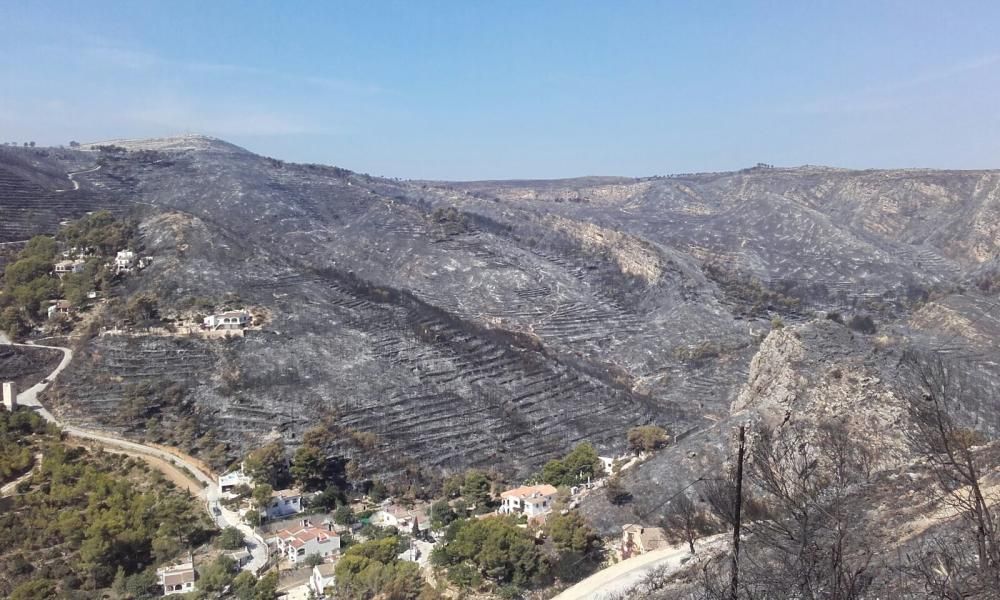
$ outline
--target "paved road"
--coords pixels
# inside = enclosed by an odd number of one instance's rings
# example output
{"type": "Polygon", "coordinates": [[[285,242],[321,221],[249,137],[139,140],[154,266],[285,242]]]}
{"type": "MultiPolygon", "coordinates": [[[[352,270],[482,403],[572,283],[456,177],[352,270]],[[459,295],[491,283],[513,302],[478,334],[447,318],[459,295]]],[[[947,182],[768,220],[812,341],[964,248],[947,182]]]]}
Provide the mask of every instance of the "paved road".
{"type": "Polygon", "coordinates": [[[5,339],[0,341],[15,346],[44,348],[57,350],[63,353],[63,358],[53,371],[41,382],[18,394],[17,400],[19,405],[31,407],[48,422],[56,424],[68,435],[83,439],[92,440],[104,445],[156,457],[184,468],[205,486],[200,494],[205,499],[207,509],[212,519],[221,527],[233,526],[241,530],[244,534],[253,559],[243,569],[256,572],[266,564],[268,556],[268,550],[262,539],[254,533],[253,529],[241,521],[238,514],[219,505],[221,493],[214,474],[203,472],[196,462],[165,450],[112,436],[105,433],[87,430],[71,425],[62,424],[39,402],[38,397],[73,360],[73,351],[69,348],[36,344],[11,344],[5,339]],[[219,514],[215,514],[215,508],[219,509],[219,514]]]}
{"type": "Polygon", "coordinates": [[[43,407],[38,400],[38,395],[47,388],[50,384],[70,363],[73,357],[73,351],[68,348],[53,346],[29,344],[8,344],[9,345],[27,347],[33,347],[50,349],[59,351],[63,353],[63,358],[53,371],[39,383],[18,394],[17,399],[19,405],[32,407],[41,416],[47,421],[58,425],[59,423],[52,414],[43,407]]]}
{"type": "MultiPolygon", "coordinates": [[[[688,550],[687,544],[683,544],[646,553],[620,562],[594,574],[557,595],[551,600],[597,600],[613,593],[621,593],[638,584],[652,571],[657,567],[664,566],[675,568],[680,566],[684,558],[692,556],[688,550]]],[[[719,540],[719,535],[695,541],[696,550],[704,550],[719,540]]]]}

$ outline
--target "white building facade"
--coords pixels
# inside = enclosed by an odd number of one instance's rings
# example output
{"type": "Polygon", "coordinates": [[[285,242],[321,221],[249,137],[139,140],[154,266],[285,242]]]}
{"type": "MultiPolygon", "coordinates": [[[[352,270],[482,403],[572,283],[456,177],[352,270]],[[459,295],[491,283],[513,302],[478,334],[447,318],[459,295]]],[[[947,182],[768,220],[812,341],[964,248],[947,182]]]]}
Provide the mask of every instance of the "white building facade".
{"type": "Polygon", "coordinates": [[[557,492],[556,487],[546,484],[541,485],[525,486],[506,491],[501,494],[502,503],[498,511],[503,514],[523,514],[530,518],[544,515],[551,511],[554,498],[557,492]]]}
{"type": "Polygon", "coordinates": [[[292,515],[296,514],[302,511],[302,496],[299,490],[290,489],[273,491],[270,503],[264,509],[261,516],[268,520],[280,519],[292,515]]]}
{"type": "Polygon", "coordinates": [[[296,530],[286,529],[278,532],[275,537],[275,544],[279,553],[292,564],[302,563],[308,556],[315,554],[327,560],[340,552],[340,537],[334,532],[325,530],[314,526],[304,525],[296,530]]]}
{"type": "Polygon", "coordinates": [[[177,565],[157,569],[157,573],[159,585],[163,587],[163,592],[165,596],[177,594],[188,593],[194,591],[194,587],[196,576],[192,561],[188,561],[177,565]]]}

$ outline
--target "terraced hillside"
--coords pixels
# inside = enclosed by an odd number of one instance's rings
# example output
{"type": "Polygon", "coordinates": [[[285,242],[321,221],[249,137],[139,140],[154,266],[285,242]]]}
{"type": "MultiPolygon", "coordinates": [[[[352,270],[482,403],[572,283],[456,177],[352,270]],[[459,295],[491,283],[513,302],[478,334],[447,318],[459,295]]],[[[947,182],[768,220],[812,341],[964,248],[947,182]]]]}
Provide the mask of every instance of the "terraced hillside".
{"type": "MultiPolygon", "coordinates": [[[[126,201],[122,195],[104,189],[97,193],[90,189],[76,188],[68,175],[78,170],[86,171],[96,166],[96,157],[88,157],[66,151],[42,149],[20,150],[5,148],[0,151],[0,244],[24,241],[36,234],[56,231],[61,221],[78,218],[91,211],[103,209],[121,213],[126,201]]],[[[84,178],[86,173],[73,176],[84,178]]]]}
{"type": "MultiPolygon", "coordinates": [[[[549,182],[404,182],[374,178],[327,166],[285,164],[209,138],[187,137],[147,141],[122,141],[35,158],[34,168],[46,174],[101,167],[76,177],[78,198],[138,211],[143,245],[154,264],[119,288],[121,298],[153,292],[166,318],[188,311],[195,301],[235,301],[268,314],[264,329],[227,342],[200,338],[106,335],[87,340],[57,391],[62,412],[141,435],[146,421],[119,418],[143,385],[180,390],[154,409],[165,422],[191,422],[192,434],[224,441],[233,455],[276,433],[293,445],[304,430],[329,417],[338,425],[340,455],[389,476],[415,465],[440,471],[480,464],[523,475],[583,439],[606,451],[621,450],[627,428],[652,421],[696,437],[718,420],[728,418],[774,316],[790,324],[806,322],[818,311],[873,314],[880,331],[940,349],[978,343],[970,331],[952,337],[954,319],[932,311],[938,305],[972,320],[997,293],[971,283],[987,275],[1000,245],[996,224],[998,174],[992,172],[848,171],[821,168],[777,169],[645,179],[595,178],[549,182]]],[[[52,230],[58,222],[36,207],[58,192],[38,184],[22,231],[52,230]]]]}

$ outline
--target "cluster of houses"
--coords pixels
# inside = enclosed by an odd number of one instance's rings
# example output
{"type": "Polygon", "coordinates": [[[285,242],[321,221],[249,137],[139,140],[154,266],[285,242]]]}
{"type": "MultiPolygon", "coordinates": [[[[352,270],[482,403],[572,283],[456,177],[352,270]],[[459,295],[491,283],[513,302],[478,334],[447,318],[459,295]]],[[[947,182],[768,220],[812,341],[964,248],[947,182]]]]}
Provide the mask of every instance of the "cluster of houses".
{"type": "MultiPolygon", "coordinates": [[[[320,557],[323,562],[313,567],[308,580],[304,585],[313,596],[323,598],[327,589],[333,585],[335,564],[341,553],[341,540],[345,530],[350,531],[360,528],[361,524],[337,525],[328,517],[314,523],[312,516],[302,514],[306,505],[302,491],[295,489],[274,490],[267,504],[261,507],[245,507],[240,515],[256,510],[269,533],[261,531],[262,537],[269,545],[272,556],[294,567],[302,564],[310,557],[320,557]]],[[[554,509],[558,492],[556,487],[548,484],[519,486],[502,492],[498,514],[523,515],[528,522],[542,522],[554,509]]],[[[394,527],[401,531],[431,533],[427,506],[408,506],[394,502],[390,499],[382,502],[363,522],[380,527],[394,527]]],[[[663,528],[630,524],[623,527],[621,541],[616,550],[623,559],[664,547],[668,544],[663,528]]],[[[165,594],[183,593],[193,590],[195,575],[191,560],[181,564],[157,570],[165,594]]],[[[233,497],[255,486],[253,479],[241,465],[239,469],[220,475],[219,486],[224,496],[233,497]]],[[[434,544],[429,542],[414,540],[410,547],[399,555],[400,559],[426,564],[434,544]]],[[[250,322],[247,313],[224,313],[206,318],[205,327],[221,327],[250,322]],[[232,323],[222,319],[238,319],[232,323]]],[[[570,490],[573,497],[601,484],[589,482],[570,490]]],[[[621,463],[621,459],[601,457],[607,471],[611,472],[613,465],[621,463]]],[[[241,566],[250,560],[250,554],[244,551],[242,557],[234,553],[233,558],[241,566]]]]}
{"type": "MultiPolygon", "coordinates": [[[[56,261],[53,268],[55,274],[61,279],[70,274],[84,273],[86,266],[86,259],[94,256],[92,251],[73,248],[62,254],[63,260],[56,261]]],[[[118,251],[113,261],[109,266],[113,267],[116,274],[127,273],[147,267],[153,260],[149,257],[138,257],[133,250],[118,251]]],[[[66,300],[57,300],[47,308],[47,318],[52,319],[60,315],[69,315],[76,311],[76,307],[66,300]]],[[[88,299],[96,299],[99,294],[95,291],[90,291],[87,295],[88,299]]]]}
{"type": "MultiPolygon", "coordinates": [[[[95,255],[89,251],[82,251],[74,248],[63,253],[63,260],[57,261],[54,265],[54,272],[61,278],[70,273],[82,273],[85,269],[87,259],[95,255]]],[[[135,251],[126,249],[118,251],[111,265],[116,273],[126,273],[137,269],[141,270],[153,262],[151,257],[138,257],[135,251]]]]}

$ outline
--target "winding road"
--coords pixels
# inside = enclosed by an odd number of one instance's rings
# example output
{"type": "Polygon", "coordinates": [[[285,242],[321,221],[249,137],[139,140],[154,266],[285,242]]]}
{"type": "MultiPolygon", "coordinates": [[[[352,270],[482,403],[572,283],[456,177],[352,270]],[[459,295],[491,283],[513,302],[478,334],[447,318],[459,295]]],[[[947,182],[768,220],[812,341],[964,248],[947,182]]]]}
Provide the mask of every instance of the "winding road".
{"type": "Polygon", "coordinates": [[[200,495],[205,501],[206,509],[212,519],[220,528],[235,527],[243,533],[252,559],[243,569],[256,573],[267,564],[268,549],[264,540],[239,518],[238,514],[225,508],[220,505],[221,494],[215,474],[204,472],[197,461],[163,449],[61,423],[39,402],[38,397],[72,361],[74,354],[71,348],[37,344],[15,344],[0,335],[0,344],[24,347],[44,348],[63,352],[63,358],[50,374],[40,382],[17,395],[18,405],[29,407],[34,410],[48,422],[55,424],[67,435],[96,442],[103,446],[151,456],[181,467],[204,485],[200,495]]]}
{"type": "MultiPolygon", "coordinates": [[[[101,167],[101,165],[97,165],[97,166],[86,170],[71,172],[67,174],[68,178],[73,185],[72,190],[79,190],[80,187],[78,182],[74,178],[75,175],[93,172],[99,170],[101,167]]],[[[71,190],[67,189],[65,190],[55,190],[56,192],[61,193],[71,190]]]]}

